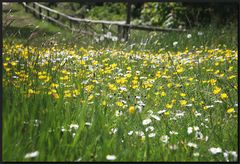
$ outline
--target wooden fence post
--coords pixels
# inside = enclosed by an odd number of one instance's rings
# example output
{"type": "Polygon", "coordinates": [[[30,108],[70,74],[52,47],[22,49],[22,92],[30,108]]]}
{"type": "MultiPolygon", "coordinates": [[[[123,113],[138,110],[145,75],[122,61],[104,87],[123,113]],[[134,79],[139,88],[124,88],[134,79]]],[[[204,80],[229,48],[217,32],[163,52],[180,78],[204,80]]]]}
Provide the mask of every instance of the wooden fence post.
{"type": "Polygon", "coordinates": [[[42,12],[42,8],[39,6],[38,5],[39,9],[39,17],[41,20],[42,16],[42,14],[41,16],[42,12]]]}
{"type": "Polygon", "coordinates": [[[73,25],[72,27],[72,20],[69,19],[69,26],[72,30],[73,25]]]}
{"type": "Polygon", "coordinates": [[[124,27],[119,25],[117,26],[118,34],[118,38],[121,39],[123,38],[123,29],[124,27]]]}
{"type": "MultiPolygon", "coordinates": [[[[36,13],[37,12],[33,11],[33,14],[36,18],[36,13]]],[[[33,7],[35,10],[36,6],[35,8],[35,3],[33,1],[33,7]]]]}
{"type": "Polygon", "coordinates": [[[28,5],[28,1],[27,3],[26,1],[25,12],[28,12],[28,8],[26,6],[28,5]]]}
{"type": "MultiPolygon", "coordinates": [[[[131,16],[131,4],[129,1],[127,4],[127,15],[126,24],[130,24],[131,16]]],[[[129,28],[130,27],[124,27],[123,33],[123,37],[125,41],[128,40],[129,28]]]]}
{"type": "MultiPolygon", "coordinates": [[[[50,17],[50,13],[49,10],[45,10],[47,11],[47,17],[50,17]]],[[[50,19],[48,18],[47,19],[50,23],[50,19]]]]}

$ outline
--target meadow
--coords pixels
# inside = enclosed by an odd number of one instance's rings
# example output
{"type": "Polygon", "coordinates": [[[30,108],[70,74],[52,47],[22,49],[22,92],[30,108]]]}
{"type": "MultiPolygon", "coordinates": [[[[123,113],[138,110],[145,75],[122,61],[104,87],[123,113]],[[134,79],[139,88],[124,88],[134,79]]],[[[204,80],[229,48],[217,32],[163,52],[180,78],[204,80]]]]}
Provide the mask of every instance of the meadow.
{"type": "MultiPolygon", "coordinates": [[[[2,123],[3,147],[3,161],[154,161],[158,162],[169,161],[238,161],[238,110],[237,63],[238,59],[236,41],[236,34],[229,36],[213,28],[208,28],[202,31],[194,30],[179,34],[159,34],[155,32],[147,33],[133,33],[129,42],[113,41],[106,35],[104,41],[89,40],[83,38],[75,44],[70,39],[61,44],[59,38],[55,38],[54,42],[42,41],[43,37],[29,43],[17,38],[13,39],[13,35],[3,37],[3,117],[2,123]]],[[[226,28],[224,32],[229,34],[234,32],[226,28]]]]}

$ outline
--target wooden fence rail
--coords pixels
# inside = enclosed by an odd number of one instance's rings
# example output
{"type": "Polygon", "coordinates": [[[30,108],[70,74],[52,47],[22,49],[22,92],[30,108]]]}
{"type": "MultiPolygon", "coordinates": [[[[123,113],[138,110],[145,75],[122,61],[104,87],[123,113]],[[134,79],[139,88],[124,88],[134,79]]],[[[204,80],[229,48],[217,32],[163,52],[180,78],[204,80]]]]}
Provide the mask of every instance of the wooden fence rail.
{"type": "Polygon", "coordinates": [[[168,32],[173,31],[180,32],[184,32],[187,30],[181,29],[162,28],[158,27],[141,25],[136,25],[130,24],[131,3],[127,3],[127,17],[126,21],[117,21],[97,20],[83,19],[70,16],[45,6],[36,2],[31,3],[23,2],[23,6],[25,7],[25,11],[27,12],[30,10],[33,14],[35,16],[40,18],[41,19],[46,18],[46,19],[66,28],[67,28],[73,31],[83,32],[87,34],[92,34],[92,33],[85,31],[81,29],[77,29],[73,26],[74,22],[76,24],[84,23],[89,25],[92,24],[102,24],[102,28],[103,27],[107,25],[113,26],[111,25],[117,26],[118,30],[118,36],[127,40],[128,38],[129,29],[145,30],[152,31],[161,31],[168,32]],[[65,19],[65,22],[68,22],[68,24],[65,23],[59,20],[61,19],[65,19]],[[54,19],[53,15],[57,16],[54,19]],[[47,14],[44,14],[44,10],[45,12],[47,14]],[[33,5],[31,7],[30,3],[31,4],[33,5]]]}

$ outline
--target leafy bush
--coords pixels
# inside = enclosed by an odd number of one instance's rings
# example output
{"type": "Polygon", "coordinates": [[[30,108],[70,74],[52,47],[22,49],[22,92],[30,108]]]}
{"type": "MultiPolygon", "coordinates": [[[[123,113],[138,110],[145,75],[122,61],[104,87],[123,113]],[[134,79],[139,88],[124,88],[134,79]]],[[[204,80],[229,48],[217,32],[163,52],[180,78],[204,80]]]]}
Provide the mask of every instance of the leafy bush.
{"type": "Polygon", "coordinates": [[[125,20],[126,18],[126,5],[123,3],[105,3],[101,6],[93,6],[89,11],[86,16],[92,19],[97,19],[114,20],[125,20]]]}
{"type": "Polygon", "coordinates": [[[237,6],[233,3],[172,3],[174,2],[166,3],[162,3],[157,2],[153,3],[145,3],[141,11],[141,15],[139,19],[135,20],[135,23],[143,24],[154,25],[165,27],[185,27],[202,26],[212,24],[216,26],[230,24],[228,23],[232,22],[236,23],[237,19],[237,6]]]}
{"type": "Polygon", "coordinates": [[[160,3],[157,2],[153,3],[145,3],[141,12],[140,20],[138,20],[138,23],[143,24],[152,25],[156,25],[166,27],[176,27],[182,25],[184,25],[184,13],[186,12],[186,8],[180,3],[160,3]]]}

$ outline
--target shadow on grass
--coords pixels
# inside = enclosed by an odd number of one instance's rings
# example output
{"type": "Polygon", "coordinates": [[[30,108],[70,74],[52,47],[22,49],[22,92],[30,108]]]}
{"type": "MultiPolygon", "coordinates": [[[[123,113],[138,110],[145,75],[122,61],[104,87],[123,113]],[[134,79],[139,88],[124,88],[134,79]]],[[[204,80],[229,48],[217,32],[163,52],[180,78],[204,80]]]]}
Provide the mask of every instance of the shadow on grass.
{"type": "Polygon", "coordinates": [[[8,27],[3,30],[3,37],[14,37],[18,39],[24,40],[29,38],[32,34],[35,34],[37,36],[42,36],[40,37],[47,36],[51,36],[57,33],[55,32],[50,32],[46,29],[47,30],[41,29],[39,29],[31,27],[8,27]]]}

